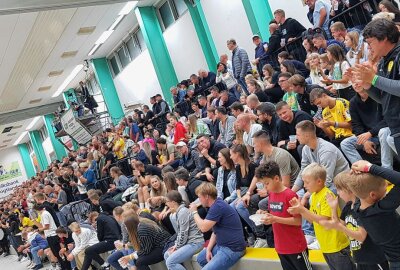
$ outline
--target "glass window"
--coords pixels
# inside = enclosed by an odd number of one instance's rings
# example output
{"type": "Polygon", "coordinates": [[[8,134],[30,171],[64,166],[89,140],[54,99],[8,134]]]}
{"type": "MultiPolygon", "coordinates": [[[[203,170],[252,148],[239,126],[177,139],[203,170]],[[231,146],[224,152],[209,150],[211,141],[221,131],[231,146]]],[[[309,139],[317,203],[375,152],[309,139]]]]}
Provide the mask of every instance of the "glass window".
{"type": "Polygon", "coordinates": [[[118,66],[117,60],[116,59],[114,55],[109,61],[110,61],[110,64],[115,76],[119,74],[120,70],[118,66]]]}
{"type": "Polygon", "coordinates": [[[124,69],[131,61],[129,54],[125,46],[123,45],[117,52],[119,58],[122,66],[124,69]]]}
{"type": "Polygon", "coordinates": [[[141,51],[144,51],[147,47],[142,33],[140,29],[136,32],[136,36],[140,46],[141,51]]]}
{"type": "Polygon", "coordinates": [[[185,0],[173,0],[174,4],[175,5],[178,16],[181,17],[182,15],[188,8],[184,1],[185,0]]]}
{"type": "Polygon", "coordinates": [[[141,52],[139,46],[137,45],[135,37],[133,35],[127,42],[127,46],[132,60],[136,58],[141,52]]]}
{"type": "Polygon", "coordinates": [[[159,11],[165,30],[166,29],[172,24],[173,24],[175,19],[174,18],[173,14],[168,1],[166,2],[160,6],[159,11]]]}

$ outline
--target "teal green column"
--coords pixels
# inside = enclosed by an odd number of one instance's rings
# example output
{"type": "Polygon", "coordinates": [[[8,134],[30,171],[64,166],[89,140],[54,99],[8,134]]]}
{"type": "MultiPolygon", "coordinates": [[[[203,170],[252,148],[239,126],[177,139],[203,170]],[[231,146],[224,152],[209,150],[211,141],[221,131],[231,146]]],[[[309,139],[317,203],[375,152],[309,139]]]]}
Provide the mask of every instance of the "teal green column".
{"type": "Polygon", "coordinates": [[[70,103],[69,105],[68,101],[75,102],[77,102],[77,99],[75,91],[73,88],[71,88],[64,92],[63,93],[63,97],[64,103],[66,107],[66,109],[69,109],[70,107],[70,103]]]}
{"type": "Polygon", "coordinates": [[[267,0],[242,0],[243,5],[251,27],[253,34],[259,34],[263,41],[268,41],[270,35],[269,32],[269,22],[274,18],[269,4],[267,0]]]}
{"type": "Polygon", "coordinates": [[[216,66],[219,61],[219,58],[216,47],[214,42],[206,19],[204,13],[200,0],[195,0],[195,5],[192,5],[189,0],[185,0],[187,5],[199,40],[202,48],[203,53],[206,59],[209,70],[216,72],[216,66]]]}
{"type": "Polygon", "coordinates": [[[173,105],[173,99],[170,91],[170,87],[175,85],[179,82],[173,66],[162,32],[156,12],[155,7],[138,7],[134,10],[148,50],[162,90],[164,98],[170,105],[173,105]]]}
{"type": "Polygon", "coordinates": [[[32,178],[31,177],[36,175],[35,171],[30,155],[28,148],[28,146],[24,143],[18,145],[19,152],[22,159],[25,170],[26,173],[28,178],[32,178]]]}
{"type": "Polygon", "coordinates": [[[49,165],[47,161],[45,152],[43,148],[43,142],[40,136],[40,135],[39,131],[35,130],[31,131],[29,131],[29,136],[37,159],[41,170],[46,170],[48,165],[49,165]]]}
{"type": "Polygon", "coordinates": [[[106,58],[99,58],[97,59],[93,59],[92,62],[94,70],[95,75],[100,86],[101,91],[110,116],[114,125],[118,124],[119,122],[125,115],[119,99],[109,67],[106,58]]]}
{"type": "Polygon", "coordinates": [[[55,136],[55,131],[53,126],[53,122],[54,118],[53,114],[43,115],[44,118],[44,122],[48,133],[53,147],[57,157],[57,159],[61,161],[63,157],[65,157],[67,154],[64,147],[55,136]]]}

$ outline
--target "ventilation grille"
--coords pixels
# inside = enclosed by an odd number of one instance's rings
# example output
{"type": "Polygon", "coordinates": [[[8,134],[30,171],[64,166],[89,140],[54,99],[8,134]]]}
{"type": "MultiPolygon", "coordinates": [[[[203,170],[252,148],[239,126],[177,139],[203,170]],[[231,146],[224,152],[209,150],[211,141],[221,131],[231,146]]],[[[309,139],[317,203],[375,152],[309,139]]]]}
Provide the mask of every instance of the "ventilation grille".
{"type": "Polygon", "coordinates": [[[64,52],[61,56],[61,58],[70,58],[76,56],[76,53],[77,55],[78,51],[67,51],[69,52],[64,52]]]}
{"type": "Polygon", "coordinates": [[[8,140],[4,140],[3,143],[7,143],[12,141],[12,139],[6,139],[8,140]]]}
{"type": "Polygon", "coordinates": [[[77,35],[89,35],[93,33],[96,28],[96,26],[92,26],[88,27],[83,27],[78,30],[77,35]]]}
{"type": "Polygon", "coordinates": [[[42,86],[44,87],[40,87],[38,90],[38,92],[43,92],[47,91],[51,89],[51,86],[42,86]]]}
{"type": "Polygon", "coordinates": [[[10,132],[13,127],[11,126],[4,128],[4,131],[3,129],[2,133],[6,133],[10,132]]]}
{"type": "Polygon", "coordinates": [[[16,132],[12,133],[7,134],[7,136],[11,137],[16,135],[18,133],[16,132]]]}
{"type": "Polygon", "coordinates": [[[29,101],[29,104],[33,104],[40,103],[42,101],[41,97],[40,99],[36,99],[29,101]]]}
{"type": "Polygon", "coordinates": [[[47,75],[50,77],[60,76],[63,72],[63,70],[58,70],[56,71],[52,71],[47,75]]]}
{"type": "Polygon", "coordinates": [[[5,148],[8,146],[6,145],[0,145],[0,149],[5,148]]]}

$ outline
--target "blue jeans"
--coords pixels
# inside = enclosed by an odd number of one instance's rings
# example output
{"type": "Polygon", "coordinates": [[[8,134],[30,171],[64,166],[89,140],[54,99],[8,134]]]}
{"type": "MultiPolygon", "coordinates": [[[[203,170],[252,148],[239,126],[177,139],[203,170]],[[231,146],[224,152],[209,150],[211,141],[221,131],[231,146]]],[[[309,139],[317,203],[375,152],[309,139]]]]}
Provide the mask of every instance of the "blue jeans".
{"type": "MultiPolygon", "coordinates": [[[[123,250],[115,250],[107,259],[107,261],[114,269],[119,270],[124,270],[124,268],[122,268],[118,261],[121,258],[134,252],[133,251],[132,249],[127,250],[125,249],[123,250]]],[[[133,260],[128,264],[133,265],[134,265],[134,261],[133,260]]]]}
{"type": "MultiPolygon", "coordinates": [[[[303,218],[302,221],[302,229],[304,234],[307,235],[315,236],[314,227],[313,229],[313,224],[308,221],[307,220],[303,218]]],[[[299,198],[301,198],[303,197],[305,193],[304,189],[300,189],[296,194],[297,194],[299,198]]]]}
{"type": "Polygon", "coordinates": [[[236,78],[238,83],[239,83],[243,90],[246,94],[247,95],[249,95],[249,93],[247,89],[247,84],[246,86],[245,78],[236,78]]]}
{"type": "Polygon", "coordinates": [[[393,160],[395,152],[392,150],[390,137],[391,138],[393,138],[389,135],[391,134],[389,127],[385,127],[380,129],[378,134],[381,152],[381,159],[382,167],[390,169],[393,169],[393,160]]]}
{"type": "Polygon", "coordinates": [[[181,264],[186,261],[191,260],[192,256],[201,250],[203,246],[204,242],[199,242],[201,243],[190,243],[183,246],[178,249],[170,255],[168,251],[164,253],[164,256],[168,270],[185,270],[185,267],[181,264]]]}
{"type": "MultiPolygon", "coordinates": [[[[340,147],[343,152],[348,159],[352,164],[356,162],[357,161],[362,160],[362,158],[358,152],[357,149],[357,137],[353,135],[354,136],[349,137],[345,139],[340,143],[340,147]]],[[[379,145],[379,140],[377,137],[373,137],[369,139],[376,145],[379,145]]]]}
{"type": "Polygon", "coordinates": [[[33,261],[35,265],[39,265],[41,264],[41,260],[39,256],[38,255],[38,251],[42,248],[39,246],[35,246],[37,247],[32,247],[30,250],[32,255],[33,261]]]}
{"type": "Polygon", "coordinates": [[[389,262],[389,266],[390,270],[400,270],[400,262],[389,262]]]}
{"type": "Polygon", "coordinates": [[[215,245],[212,251],[213,258],[207,263],[206,254],[206,248],[201,251],[197,257],[197,261],[203,270],[227,270],[235,264],[245,254],[245,250],[236,252],[227,247],[215,245]]]}
{"type": "Polygon", "coordinates": [[[239,215],[246,223],[251,228],[253,232],[256,232],[256,226],[254,222],[250,219],[250,215],[249,211],[242,201],[240,201],[236,206],[236,202],[241,199],[237,199],[231,203],[230,202],[230,206],[234,208],[238,213],[239,215]]]}

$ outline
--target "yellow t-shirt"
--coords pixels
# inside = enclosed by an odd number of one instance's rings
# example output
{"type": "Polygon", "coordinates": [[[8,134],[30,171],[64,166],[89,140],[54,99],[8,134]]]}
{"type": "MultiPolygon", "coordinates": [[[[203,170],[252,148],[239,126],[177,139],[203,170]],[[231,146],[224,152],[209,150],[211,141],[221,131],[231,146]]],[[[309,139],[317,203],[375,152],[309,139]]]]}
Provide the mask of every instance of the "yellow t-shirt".
{"type": "Polygon", "coordinates": [[[118,151],[114,151],[116,156],[117,156],[118,159],[120,159],[124,158],[124,156],[123,152],[125,147],[125,143],[123,139],[121,138],[117,140],[116,139],[114,146],[114,148],[118,148],[119,149],[118,151]]]}
{"type": "MultiPolygon", "coordinates": [[[[350,122],[351,118],[349,110],[349,101],[346,100],[341,98],[337,98],[336,100],[336,104],[332,109],[328,107],[324,108],[322,114],[323,119],[328,121],[339,122],[350,122]]],[[[332,126],[330,128],[335,134],[335,138],[345,137],[349,137],[353,135],[351,129],[340,128],[336,128],[332,126]]]]}
{"type": "MultiPolygon", "coordinates": [[[[344,233],[334,230],[327,230],[322,226],[315,222],[313,222],[316,237],[320,245],[321,251],[324,253],[334,253],[339,251],[349,246],[349,241],[347,237],[344,233]]],[[[322,190],[316,193],[314,192],[311,197],[310,211],[315,214],[321,216],[331,217],[331,209],[326,200],[326,195],[329,193],[334,194],[326,186],[322,190]]],[[[338,216],[340,216],[340,210],[338,207],[338,216]]]]}

